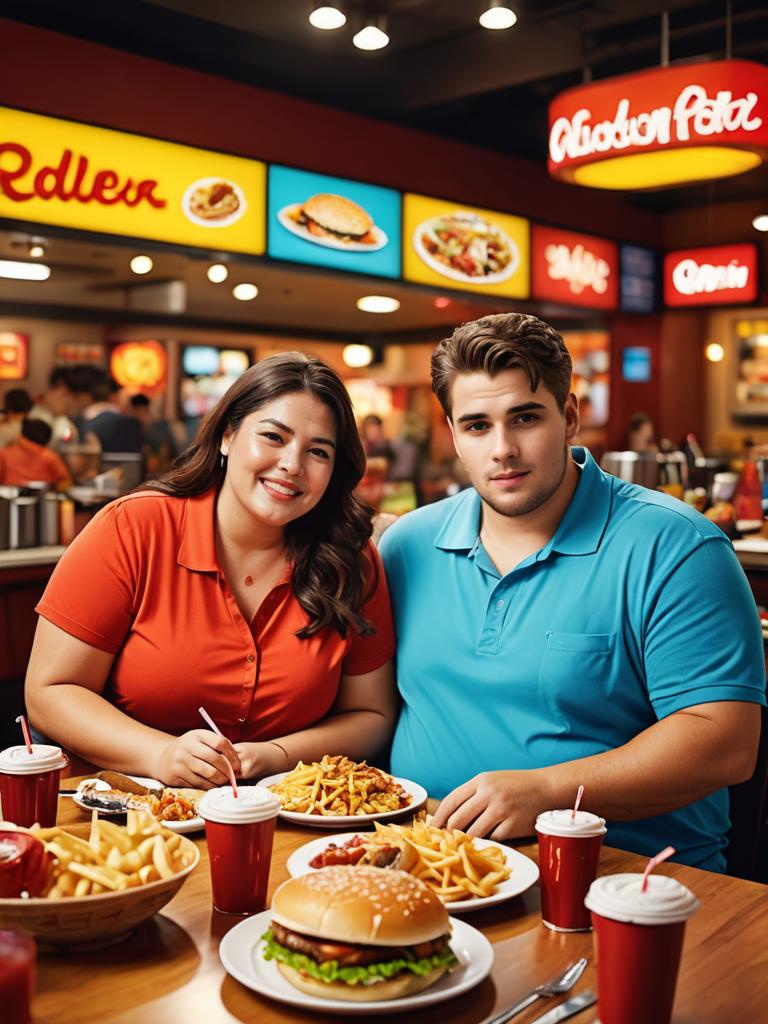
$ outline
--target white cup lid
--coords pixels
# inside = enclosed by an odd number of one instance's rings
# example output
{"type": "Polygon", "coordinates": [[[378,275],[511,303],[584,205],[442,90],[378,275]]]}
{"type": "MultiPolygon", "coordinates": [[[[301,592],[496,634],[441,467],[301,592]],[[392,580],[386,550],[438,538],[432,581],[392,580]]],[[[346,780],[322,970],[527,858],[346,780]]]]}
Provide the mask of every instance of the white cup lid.
{"type": "Polygon", "coordinates": [[[624,873],[603,876],[592,883],[585,899],[587,908],[604,917],[623,922],[645,925],[660,925],[678,923],[687,920],[699,907],[699,901],[688,888],[669,876],[649,874],[647,889],[642,891],[643,875],[634,873],[624,873]]]}
{"type": "Polygon", "coordinates": [[[563,837],[591,837],[605,834],[606,830],[605,819],[589,812],[583,811],[577,811],[574,818],[572,809],[561,809],[544,812],[538,816],[535,826],[536,830],[542,834],[563,837]]]}
{"type": "Polygon", "coordinates": [[[23,775],[36,774],[65,767],[68,762],[60,747],[51,745],[34,743],[32,747],[32,755],[28,752],[25,745],[12,746],[0,752],[0,772],[6,774],[23,775]]]}
{"type": "Polygon", "coordinates": [[[281,805],[280,799],[264,786],[243,785],[238,787],[238,797],[236,798],[230,786],[221,787],[207,791],[198,803],[198,812],[205,820],[225,824],[249,824],[267,820],[276,817],[281,805]]]}

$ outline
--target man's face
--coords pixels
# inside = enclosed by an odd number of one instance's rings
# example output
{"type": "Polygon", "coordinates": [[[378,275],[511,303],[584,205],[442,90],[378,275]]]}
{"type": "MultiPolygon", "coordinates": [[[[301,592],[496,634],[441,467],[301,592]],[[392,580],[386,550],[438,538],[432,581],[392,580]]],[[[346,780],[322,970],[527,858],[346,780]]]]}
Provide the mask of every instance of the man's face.
{"type": "Polygon", "coordinates": [[[511,517],[527,515],[544,505],[564,482],[568,461],[568,444],[578,430],[578,415],[575,395],[569,395],[564,409],[560,409],[555,398],[541,383],[534,393],[523,369],[509,369],[491,377],[483,373],[459,374],[452,385],[452,414],[450,424],[457,453],[464,465],[472,483],[486,504],[500,515],[511,517]]]}

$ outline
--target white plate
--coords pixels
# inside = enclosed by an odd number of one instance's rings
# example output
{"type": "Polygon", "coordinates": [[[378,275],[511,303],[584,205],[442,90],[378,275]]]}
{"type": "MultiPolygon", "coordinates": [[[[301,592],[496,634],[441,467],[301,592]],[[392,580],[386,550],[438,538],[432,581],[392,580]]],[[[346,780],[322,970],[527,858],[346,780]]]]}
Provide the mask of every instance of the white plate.
{"type": "Polygon", "coordinates": [[[182,198],[181,204],[184,215],[193,223],[208,228],[219,228],[228,226],[238,221],[246,213],[247,205],[245,196],[242,190],[236,183],[229,179],[221,176],[214,176],[196,180],[186,189],[182,198]],[[220,182],[230,185],[239,201],[239,207],[227,216],[214,219],[208,219],[200,217],[192,212],[190,208],[191,196],[196,189],[210,186],[220,182]]]}
{"type": "MultiPolygon", "coordinates": [[[[532,886],[539,879],[539,869],[533,860],[515,850],[489,839],[474,838],[475,847],[482,850],[491,847],[495,847],[503,852],[507,866],[511,869],[512,873],[508,879],[497,885],[495,892],[486,898],[473,897],[466,900],[452,902],[445,904],[452,913],[462,913],[480,909],[508,900],[522,893],[532,886]]],[[[340,846],[348,840],[361,833],[352,832],[330,837],[322,837],[304,844],[291,854],[286,863],[286,869],[293,878],[317,870],[310,867],[310,861],[319,853],[323,852],[332,841],[340,846]]]]}
{"type": "MultiPolygon", "coordinates": [[[[320,815],[281,810],[278,815],[285,820],[313,827],[330,829],[342,827],[358,826],[366,822],[381,821],[405,815],[416,811],[426,802],[428,794],[424,788],[415,782],[401,778],[393,777],[412,798],[412,802],[406,807],[396,810],[370,814],[348,815],[320,815]]],[[[288,773],[284,772],[259,780],[258,784],[269,787],[283,781],[288,773]]]]}
{"type": "Polygon", "coordinates": [[[490,974],[494,959],[493,947],[483,934],[459,919],[450,918],[452,929],[451,946],[459,962],[452,971],[421,993],[394,1000],[380,1000],[362,1003],[317,998],[306,994],[291,985],[279,971],[275,962],[263,960],[261,936],[270,925],[272,913],[268,910],[242,921],[230,930],[221,941],[219,951],[222,963],[228,973],[248,988],[272,999],[308,1010],[360,1017],[417,1009],[453,998],[480,984],[490,974]]]}
{"type": "MultiPolygon", "coordinates": [[[[190,833],[204,829],[205,823],[203,817],[195,817],[184,821],[162,821],[161,824],[170,831],[182,834],[190,833]]],[[[78,790],[72,795],[73,802],[90,814],[94,808],[83,803],[79,795],[79,790],[88,783],[95,782],[97,789],[106,790],[112,788],[102,779],[85,779],[78,786],[78,790]]],[[[163,786],[158,780],[139,776],[128,775],[127,777],[141,785],[149,787],[163,786]]],[[[114,817],[126,812],[112,811],[96,808],[98,815],[106,817],[114,817]]]]}
{"type": "Polygon", "coordinates": [[[421,223],[414,231],[413,240],[414,249],[421,260],[432,269],[443,276],[453,280],[479,285],[500,283],[511,277],[517,271],[520,261],[520,255],[519,246],[499,227],[482,218],[478,218],[495,229],[506,242],[509,247],[511,256],[510,261],[504,269],[498,272],[476,276],[466,274],[437,260],[425,247],[422,242],[422,233],[436,222],[450,216],[465,216],[470,217],[477,216],[465,211],[455,211],[455,213],[435,216],[421,223]]]}
{"type": "Polygon", "coordinates": [[[306,241],[319,245],[343,251],[364,252],[373,252],[382,249],[388,242],[388,236],[382,229],[375,225],[370,229],[377,240],[370,244],[352,241],[348,242],[330,236],[326,237],[319,237],[312,234],[305,225],[299,224],[291,218],[290,213],[301,207],[301,204],[293,203],[282,208],[276,215],[280,224],[287,230],[306,241]]]}

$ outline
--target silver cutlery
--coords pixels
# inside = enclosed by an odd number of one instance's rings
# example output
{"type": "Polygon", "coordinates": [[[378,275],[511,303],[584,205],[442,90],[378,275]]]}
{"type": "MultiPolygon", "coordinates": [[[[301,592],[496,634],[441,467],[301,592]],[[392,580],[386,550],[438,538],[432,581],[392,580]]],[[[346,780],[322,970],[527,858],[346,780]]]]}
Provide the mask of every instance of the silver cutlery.
{"type": "Polygon", "coordinates": [[[484,1024],[504,1024],[521,1012],[540,997],[551,997],[563,994],[571,989],[581,976],[587,964],[587,958],[583,958],[573,963],[563,972],[544,984],[538,986],[516,1004],[488,1019],[484,1024]]]}
{"type": "Polygon", "coordinates": [[[585,991],[558,1006],[535,1019],[531,1024],[557,1024],[591,1006],[597,1001],[597,995],[592,991],[585,991]]]}

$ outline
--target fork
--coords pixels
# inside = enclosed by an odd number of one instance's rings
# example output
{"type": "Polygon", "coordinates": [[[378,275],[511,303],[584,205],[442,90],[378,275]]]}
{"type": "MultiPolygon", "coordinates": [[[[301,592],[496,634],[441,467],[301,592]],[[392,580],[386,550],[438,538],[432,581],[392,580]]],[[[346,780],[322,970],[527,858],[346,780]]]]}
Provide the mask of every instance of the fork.
{"type": "Polygon", "coordinates": [[[509,1008],[488,1019],[484,1024],[505,1024],[542,996],[549,997],[560,995],[570,990],[581,976],[587,964],[587,958],[582,958],[568,966],[564,971],[547,982],[538,986],[522,999],[509,1008]]]}

